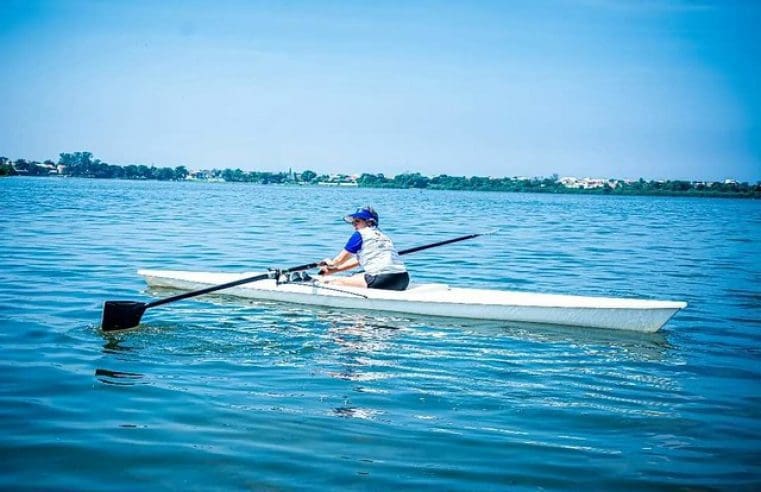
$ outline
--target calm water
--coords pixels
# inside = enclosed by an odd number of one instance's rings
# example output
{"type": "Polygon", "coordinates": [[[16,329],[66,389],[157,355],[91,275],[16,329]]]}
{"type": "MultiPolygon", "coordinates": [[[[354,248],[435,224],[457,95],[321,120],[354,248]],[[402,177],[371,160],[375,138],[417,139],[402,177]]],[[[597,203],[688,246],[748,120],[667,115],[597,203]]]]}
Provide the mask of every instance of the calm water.
{"type": "Polygon", "coordinates": [[[0,178],[0,489],[331,489],[500,490],[509,489],[760,489],[761,475],[761,203],[741,200],[566,196],[399,190],[326,189],[224,184],[137,182],[64,179],[0,178]],[[403,248],[500,226],[499,235],[407,256],[415,280],[517,290],[684,300],[690,305],[656,335],[624,334],[601,330],[460,321],[239,302],[220,296],[182,302],[149,311],[140,330],[108,337],[97,329],[104,299],[145,299],[168,292],[147,292],[137,268],[247,271],[305,263],[335,254],[352,231],[339,217],[365,202],[378,206],[382,226],[403,248]]]}

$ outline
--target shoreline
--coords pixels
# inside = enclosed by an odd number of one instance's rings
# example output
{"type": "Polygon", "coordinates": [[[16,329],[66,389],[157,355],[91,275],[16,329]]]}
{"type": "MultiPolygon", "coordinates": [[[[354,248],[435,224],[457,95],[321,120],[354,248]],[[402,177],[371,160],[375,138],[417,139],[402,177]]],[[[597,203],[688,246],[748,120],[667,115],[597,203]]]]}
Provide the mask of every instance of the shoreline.
{"type": "Polygon", "coordinates": [[[32,175],[2,175],[0,178],[60,179],[78,179],[108,181],[155,182],[194,183],[209,185],[218,185],[237,184],[267,186],[310,187],[318,189],[402,189],[425,191],[462,191],[496,193],[518,193],[548,195],[584,195],[593,196],[644,197],[695,198],[746,199],[761,199],[761,183],[754,186],[754,191],[743,192],[698,191],[694,190],[681,191],[665,190],[651,190],[635,192],[631,190],[618,190],[611,188],[576,189],[572,188],[560,189],[556,188],[550,189],[535,188],[531,189],[494,189],[472,188],[448,188],[433,186],[420,187],[406,186],[375,186],[358,183],[332,183],[318,182],[314,183],[296,182],[227,181],[223,179],[161,179],[139,178],[96,177],[57,175],[34,176],[32,175]]]}

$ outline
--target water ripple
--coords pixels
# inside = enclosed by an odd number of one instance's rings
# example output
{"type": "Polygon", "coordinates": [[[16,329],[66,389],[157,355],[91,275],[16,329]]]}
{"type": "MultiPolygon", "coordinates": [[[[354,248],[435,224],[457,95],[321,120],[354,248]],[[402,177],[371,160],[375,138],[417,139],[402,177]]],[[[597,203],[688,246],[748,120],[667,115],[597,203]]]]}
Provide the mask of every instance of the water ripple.
{"type": "Polygon", "coordinates": [[[0,488],[77,489],[152,487],[174,489],[513,489],[759,489],[761,478],[757,464],[761,445],[759,320],[761,316],[759,252],[761,205],[739,200],[564,196],[398,190],[325,189],[247,185],[12,178],[0,180],[0,247],[4,259],[0,275],[0,438],[0,488]],[[272,303],[244,303],[221,295],[186,301],[152,311],[139,330],[105,336],[97,327],[104,298],[148,299],[168,292],[147,291],[136,268],[254,271],[315,260],[335,253],[348,236],[340,215],[362,203],[374,203],[382,211],[385,227],[401,248],[473,232],[480,224],[502,228],[500,234],[407,257],[415,281],[501,289],[687,300],[691,304],[660,333],[648,335],[516,323],[474,322],[309,308],[272,303]]]}

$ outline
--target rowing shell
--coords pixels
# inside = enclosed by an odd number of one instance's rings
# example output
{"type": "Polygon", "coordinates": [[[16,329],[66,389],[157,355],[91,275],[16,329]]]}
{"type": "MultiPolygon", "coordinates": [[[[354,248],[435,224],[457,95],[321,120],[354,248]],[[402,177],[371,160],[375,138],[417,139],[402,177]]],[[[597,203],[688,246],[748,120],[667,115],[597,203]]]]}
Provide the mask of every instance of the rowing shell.
{"type": "MultiPolygon", "coordinates": [[[[392,291],[332,286],[323,287],[314,283],[278,283],[273,279],[266,279],[219,291],[224,294],[243,298],[339,308],[373,310],[422,315],[487,320],[510,321],[649,332],[656,332],[687,303],[683,302],[565,295],[451,287],[445,284],[414,284],[404,291],[392,291]]],[[[193,290],[237,280],[253,275],[252,273],[225,273],[178,271],[139,270],[138,274],[144,277],[149,286],[188,290],[193,290]]]]}

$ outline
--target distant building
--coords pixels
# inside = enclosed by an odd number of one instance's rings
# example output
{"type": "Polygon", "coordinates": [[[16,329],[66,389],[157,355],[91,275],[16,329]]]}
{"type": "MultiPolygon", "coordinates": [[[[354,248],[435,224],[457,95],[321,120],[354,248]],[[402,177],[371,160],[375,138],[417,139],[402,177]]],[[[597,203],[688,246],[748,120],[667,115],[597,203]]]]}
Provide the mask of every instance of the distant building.
{"type": "Polygon", "coordinates": [[[580,184],[577,178],[569,176],[567,177],[563,177],[559,179],[559,181],[564,187],[569,188],[580,188],[580,184]]]}
{"type": "Polygon", "coordinates": [[[348,175],[338,173],[340,174],[333,174],[329,175],[327,181],[322,181],[318,184],[329,185],[352,186],[357,186],[358,175],[348,175]]]}
{"type": "Polygon", "coordinates": [[[616,188],[620,183],[618,180],[601,178],[577,178],[568,176],[561,178],[558,180],[564,187],[574,189],[592,189],[605,187],[606,185],[612,188],[616,188]]]}
{"type": "Polygon", "coordinates": [[[192,170],[194,171],[189,171],[185,179],[188,180],[208,180],[211,176],[209,171],[203,170],[192,170]]]}

